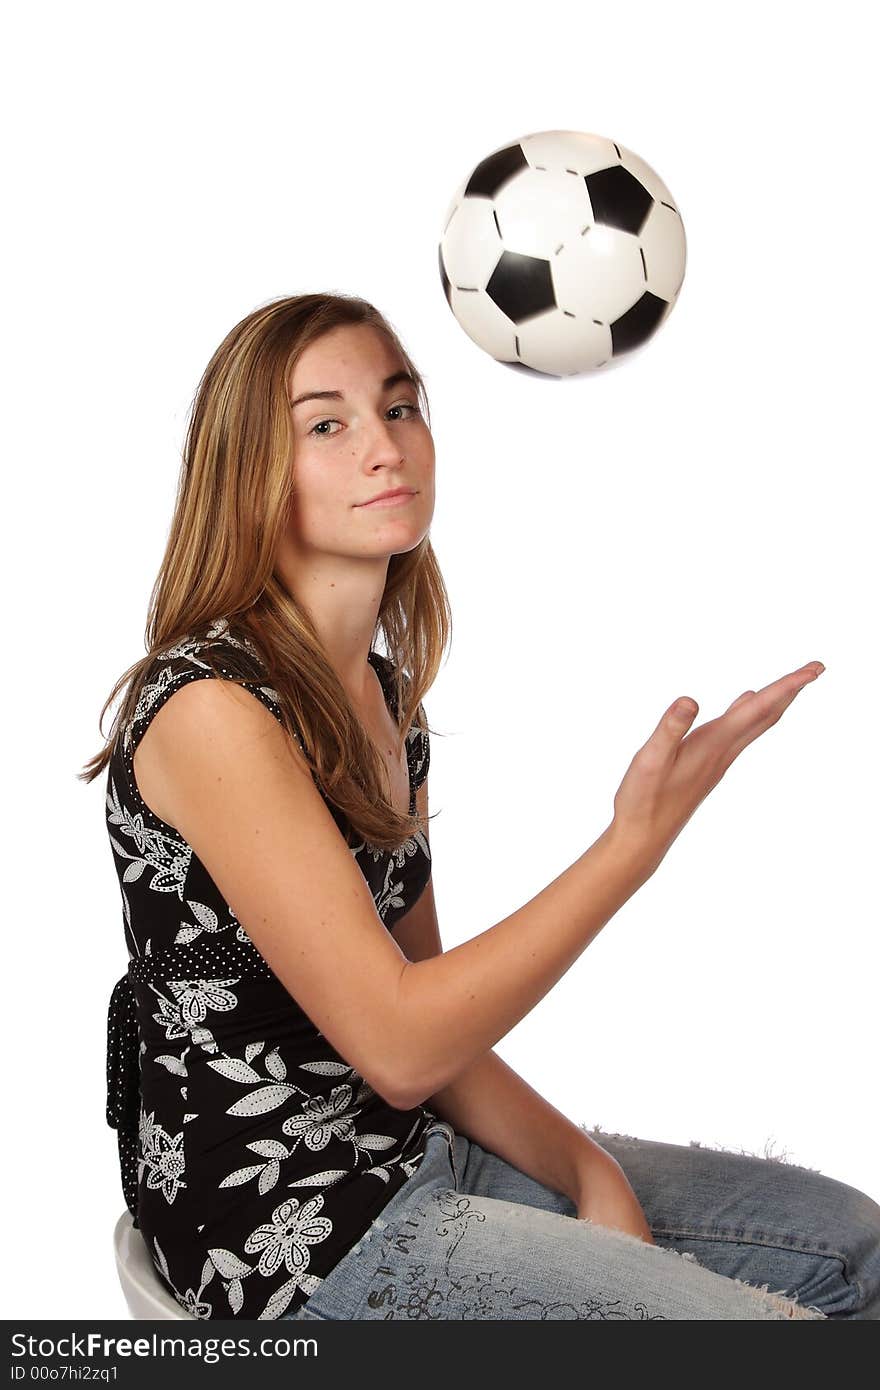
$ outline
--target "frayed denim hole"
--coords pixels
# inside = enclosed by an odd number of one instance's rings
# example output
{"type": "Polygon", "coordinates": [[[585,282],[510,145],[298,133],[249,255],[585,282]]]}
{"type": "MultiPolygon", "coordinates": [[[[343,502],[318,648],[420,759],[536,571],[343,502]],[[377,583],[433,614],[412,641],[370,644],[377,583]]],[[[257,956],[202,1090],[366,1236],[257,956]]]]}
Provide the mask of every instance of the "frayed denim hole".
{"type": "Polygon", "coordinates": [[[781,1154],[773,1154],[770,1150],[773,1140],[769,1137],[765,1142],[765,1149],[763,1154],[754,1153],[743,1148],[732,1150],[725,1147],[706,1144],[701,1141],[692,1139],[688,1142],[690,1147],[728,1154],[732,1156],[743,1156],[756,1158],[810,1172],[821,1174],[821,1170],[804,1165],[798,1164],[789,1159],[786,1150],[781,1154]]]}

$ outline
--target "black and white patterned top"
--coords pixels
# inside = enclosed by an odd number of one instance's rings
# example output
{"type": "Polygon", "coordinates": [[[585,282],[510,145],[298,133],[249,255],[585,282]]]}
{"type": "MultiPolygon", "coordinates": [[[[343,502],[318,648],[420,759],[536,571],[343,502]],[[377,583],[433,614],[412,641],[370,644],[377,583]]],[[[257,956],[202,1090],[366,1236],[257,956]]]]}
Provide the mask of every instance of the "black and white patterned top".
{"type": "MultiPolygon", "coordinates": [[[[246,688],[280,719],[280,708],[251,641],[220,618],[200,637],[189,638],[155,658],[132,720],[120,730],[108,767],[106,821],[121,889],[128,970],[113,990],[108,1016],[107,1121],[117,1129],[124,1195],[166,1288],[195,1317],[276,1319],[293,1312],[309,1297],[418,1166],[427,1129],[439,1120],[426,1106],[399,1111],[384,1101],[322,1035],[263,959],[196,854],[178,831],[155,815],[140,796],[133,773],[133,754],[157,709],[188,681],[214,675],[200,655],[209,643],[222,656],[223,671],[248,680],[246,688]]],[[[431,877],[430,845],[420,831],[393,852],[351,841],[343,815],[324,797],[390,930],[412,906],[431,877]]],[[[429,734],[412,725],[406,741],[412,812],[429,764],[429,734]]],[[[373,651],[369,656],[396,716],[392,663],[373,651]]]]}

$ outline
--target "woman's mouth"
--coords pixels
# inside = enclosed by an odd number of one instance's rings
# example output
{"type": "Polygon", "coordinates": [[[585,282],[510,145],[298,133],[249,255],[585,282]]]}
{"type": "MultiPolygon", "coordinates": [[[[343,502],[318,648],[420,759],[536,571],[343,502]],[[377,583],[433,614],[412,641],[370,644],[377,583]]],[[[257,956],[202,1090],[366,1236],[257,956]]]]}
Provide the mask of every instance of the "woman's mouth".
{"type": "Polygon", "coordinates": [[[399,506],[413,501],[416,494],[407,492],[381,498],[360,505],[366,508],[382,508],[399,506]]]}

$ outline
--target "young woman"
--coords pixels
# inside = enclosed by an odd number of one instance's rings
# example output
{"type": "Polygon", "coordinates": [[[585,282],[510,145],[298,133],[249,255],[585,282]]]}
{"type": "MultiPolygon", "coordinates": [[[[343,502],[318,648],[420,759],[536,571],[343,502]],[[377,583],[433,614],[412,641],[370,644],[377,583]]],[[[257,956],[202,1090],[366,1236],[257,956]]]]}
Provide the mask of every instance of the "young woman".
{"type": "Polygon", "coordinates": [[[694,702],[675,702],[634,758],[615,797],[612,822],[592,847],[524,907],[467,942],[443,952],[435,913],[428,832],[428,731],[421,700],[435,678],[450,629],[447,595],[429,538],[436,466],[421,377],[388,322],[362,299],[316,294],[275,300],[238,323],[213,355],[196,394],[170,536],[151,604],[147,656],[122,676],[103,709],[128,685],[106,747],[87,767],[87,781],[107,767],[107,823],[121,888],[129,968],[113,992],[108,1021],[108,1121],[117,1129],[124,1193],[164,1284],[200,1318],[770,1319],[880,1316],[880,1207],[859,1191],[807,1169],[742,1155],[583,1131],[534,1092],[491,1048],[548,993],[604,925],[654,872],[686,822],[731,764],[824,668],[815,662],[737,699],[723,715],[693,730],[694,702]]]}

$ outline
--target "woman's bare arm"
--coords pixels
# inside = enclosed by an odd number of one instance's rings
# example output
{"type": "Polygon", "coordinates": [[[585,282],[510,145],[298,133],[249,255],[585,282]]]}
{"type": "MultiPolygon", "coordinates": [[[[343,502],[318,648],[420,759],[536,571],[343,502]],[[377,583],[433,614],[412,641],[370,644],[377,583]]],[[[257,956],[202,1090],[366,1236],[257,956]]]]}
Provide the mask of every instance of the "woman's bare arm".
{"type": "Polygon", "coordinates": [[[368,886],[315,785],[303,757],[277,721],[253,695],[230,682],[196,681],[174,693],[157,713],[143,739],[151,738],[175,824],[205,865],[269,966],[341,1055],[398,1109],[420,1104],[488,1050],[543,998],[615,913],[651,875],[688,819],[744,747],[773,724],[817,670],[812,665],[737,699],[723,715],[685,737],[697,708],[671,706],[631,764],[615,798],[613,821],[586,852],[523,907],[474,938],[428,960],[409,962],[380,921],[368,886]]]}
{"type": "Polygon", "coordinates": [[[480,935],[436,958],[407,964],[401,973],[397,1013],[410,1020],[408,1063],[411,1096],[415,1101],[438,1090],[507,1032],[552,988],[604,925],[654,871],[691,816],[743,750],[776,723],[801,690],[824,670],[822,662],[812,662],[756,691],[745,691],[721,715],[688,733],[699,708],[693,700],[676,701],[666,711],[646,743],[637,751],[615,796],[613,821],[590,849],[525,906],[480,935]]]}
{"type": "Polygon", "coordinates": [[[619,840],[610,826],[583,855],[519,910],[470,940],[423,961],[406,962],[400,975],[395,1012],[404,1029],[407,1076],[403,1087],[412,1104],[420,1103],[445,1086],[514,1027],[555,985],[609,920],[645,881],[642,857],[619,840]]]}

